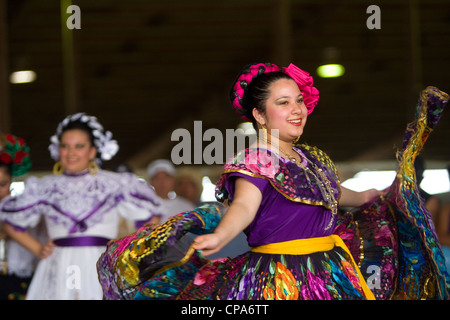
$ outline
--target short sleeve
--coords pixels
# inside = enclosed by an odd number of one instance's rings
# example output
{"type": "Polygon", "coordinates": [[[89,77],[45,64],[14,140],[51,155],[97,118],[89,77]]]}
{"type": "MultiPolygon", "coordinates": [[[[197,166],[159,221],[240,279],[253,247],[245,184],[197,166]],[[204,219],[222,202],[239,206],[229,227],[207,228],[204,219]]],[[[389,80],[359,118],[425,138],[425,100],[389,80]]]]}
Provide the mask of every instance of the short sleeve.
{"type": "Polygon", "coordinates": [[[235,182],[236,178],[240,177],[245,179],[253,184],[260,190],[263,195],[266,193],[268,187],[270,187],[270,182],[266,179],[261,177],[255,177],[245,174],[237,172],[230,172],[232,173],[228,173],[226,178],[225,185],[225,189],[227,190],[229,197],[231,200],[234,198],[235,186],[235,182]]]}
{"type": "Polygon", "coordinates": [[[152,187],[148,185],[145,181],[141,180],[133,174],[126,173],[122,173],[124,181],[121,194],[117,197],[122,197],[122,201],[118,207],[119,213],[122,217],[128,220],[147,220],[154,216],[158,216],[162,215],[161,199],[157,196],[152,187]]]}
{"type": "Polygon", "coordinates": [[[39,185],[38,178],[32,177],[26,180],[23,193],[17,196],[9,196],[3,199],[0,203],[0,220],[4,221],[9,224],[19,229],[25,229],[34,227],[39,223],[41,215],[44,209],[44,206],[40,200],[39,185]]]}

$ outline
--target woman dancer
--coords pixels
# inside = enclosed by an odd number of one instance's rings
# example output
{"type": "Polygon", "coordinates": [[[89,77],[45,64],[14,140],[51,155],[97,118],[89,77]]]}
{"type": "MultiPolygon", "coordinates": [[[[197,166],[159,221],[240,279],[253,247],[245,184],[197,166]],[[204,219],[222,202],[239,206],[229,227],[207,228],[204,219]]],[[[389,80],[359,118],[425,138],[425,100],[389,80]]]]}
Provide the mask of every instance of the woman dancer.
{"type": "Polygon", "coordinates": [[[142,220],[158,214],[158,198],[150,187],[132,174],[108,172],[98,168],[98,162],[111,159],[119,148],[109,131],[105,131],[95,117],[82,113],[78,113],[67,117],[58,125],[56,134],[51,137],[50,154],[55,161],[54,174],[41,178],[32,177],[26,180],[24,193],[19,196],[6,198],[0,205],[0,218],[7,223],[6,230],[10,236],[34,254],[42,259],[39,263],[27,294],[27,299],[102,299],[102,291],[96,271],[95,265],[107,242],[117,236],[119,215],[127,219],[142,220]],[[44,216],[50,241],[44,245],[24,230],[35,225],[42,214],[44,216]]]}
{"type": "MultiPolygon", "coordinates": [[[[340,192],[337,172],[328,157],[318,149],[309,147],[294,147],[292,142],[302,135],[308,114],[312,112],[318,100],[318,92],[312,85],[312,78],[306,73],[293,65],[281,70],[275,65],[257,64],[245,68],[237,80],[233,92],[233,104],[236,110],[244,119],[253,121],[255,126],[264,132],[262,139],[227,164],[219,186],[219,197],[229,198],[232,202],[225,216],[213,233],[197,237],[193,248],[208,255],[218,251],[243,229],[246,233],[252,251],[225,262],[212,262],[194,274],[194,280],[179,288],[176,294],[168,295],[160,290],[148,290],[153,284],[149,280],[135,297],[172,298],[189,299],[193,298],[250,299],[308,299],[312,298],[331,299],[374,299],[352,258],[338,237],[331,236],[336,222],[338,203],[358,206],[380,193],[374,189],[360,194],[349,190],[340,192]],[[268,247],[275,242],[286,242],[279,248],[268,247]],[[320,281],[322,285],[319,291],[314,289],[320,281]],[[281,284],[285,290],[277,290],[281,284]],[[286,251],[287,245],[293,248],[286,251]],[[319,249],[310,251],[313,246],[319,249]]],[[[198,209],[197,213],[207,212],[209,217],[211,209],[198,209]]]]}
{"type": "MultiPolygon", "coordinates": [[[[373,208],[392,208],[384,202],[383,193],[372,189],[358,194],[340,186],[337,171],[329,157],[320,149],[295,142],[303,133],[307,118],[318,102],[318,92],[312,85],[312,78],[305,72],[293,65],[283,69],[271,64],[255,64],[247,67],[240,73],[232,90],[231,100],[236,111],[246,120],[251,120],[261,133],[260,139],[252,146],[236,155],[226,166],[217,186],[217,200],[229,202],[228,210],[223,218],[217,208],[205,207],[177,215],[157,229],[142,228],[135,235],[111,242],[97,264],[106,299],[113,299],[285,299],[289,300],[306,299],[326,300],[331,299],[375,299],[358,265],[369,262],[380,269],[380,291],[375,293],[382,298],[391,298],[395,289],[395,272],[404,273],[398,278],[406,284],[411,264],[399,264],[395,222],[384,212],[372,212],[366,220],[382,230],[373,229],[367,230],[366,225],[359,225],[347,213],[337,227],[339,206],[361,207],[363,213],[373,208]],[[207,260],[203,257],[217,252],[242,230],[246,233],[251,250],[232,259],[207,260]],[[188,231],[199,235],[190,247],[182,249],[178,246],[188,231]],[[357,249],[369,249],[364,253],[354,249],[354,244],[360,239],[359,226],[369,242],[359,243],[357,249]],[[388,293],[385,284],[393,284],[388,293]],[[352,247],[351,251],[342,239],[352,247]]],[[[400,218],[412,212],[418,216],[421,211],[407,209],[398,213],[400,218]]],[[[436,249],[436,256],[423,255],[431,267],[439,254],[436,249]]],[[[400,193],[392,191],[389,196],[395,197],[400,193]]],[[[419,230],[413,226],[408,226],[408,230],[419,230]]],[[[426,279],[418,272],[417,279],[426,279]]],[[[414,288],[419,293],[428,290],[414,288]]],[[[445,290],[439,297],[446,298],[445,290]]]]}

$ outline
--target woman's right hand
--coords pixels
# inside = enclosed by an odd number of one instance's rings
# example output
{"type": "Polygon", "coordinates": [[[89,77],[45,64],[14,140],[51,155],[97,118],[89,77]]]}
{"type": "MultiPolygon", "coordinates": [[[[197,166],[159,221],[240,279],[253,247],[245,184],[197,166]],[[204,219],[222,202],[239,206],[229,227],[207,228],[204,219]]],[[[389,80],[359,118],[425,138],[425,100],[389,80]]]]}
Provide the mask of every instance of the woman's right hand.
{"type": "Polygon", "coordinates": [[[220,244],[221,244],[222,241],[220,240],[219,236],[214,233],[210,234],[207,234],[196,237],[194,241],[193,248],[197,250],[201,250],[203,256],[207,256],[213,254],[217,252],[222,248],[220,244]]]}
{"type": "Polygon", "coordinates": [[[252,222],[261,203],[262,195],[258,187],[244,178],[239,177],[235,179],[235,192],[233,201],[214,232],[210,234],[201,235],[195,238],[193,248],[197,250],[201,250],[203,255],[206,256],[216,253],[224,247],[236,236],[242,231],[252,222]]]}

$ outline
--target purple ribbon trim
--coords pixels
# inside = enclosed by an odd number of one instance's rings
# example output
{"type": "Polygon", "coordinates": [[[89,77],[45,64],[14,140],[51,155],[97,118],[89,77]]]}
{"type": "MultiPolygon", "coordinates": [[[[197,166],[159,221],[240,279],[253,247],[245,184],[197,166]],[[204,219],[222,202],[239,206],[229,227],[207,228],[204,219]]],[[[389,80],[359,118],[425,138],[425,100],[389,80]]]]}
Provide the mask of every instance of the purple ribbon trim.
{"type": "Polygon", "coordinates": [[[74,247],[87,246],[106,246],[106,244],[111,240],[106,238],[93,236],[84,236],[82,237],[75,237],[65,238],[55,239],[53,242],[58,246],[67,247],[76,246],[74,247]]]}

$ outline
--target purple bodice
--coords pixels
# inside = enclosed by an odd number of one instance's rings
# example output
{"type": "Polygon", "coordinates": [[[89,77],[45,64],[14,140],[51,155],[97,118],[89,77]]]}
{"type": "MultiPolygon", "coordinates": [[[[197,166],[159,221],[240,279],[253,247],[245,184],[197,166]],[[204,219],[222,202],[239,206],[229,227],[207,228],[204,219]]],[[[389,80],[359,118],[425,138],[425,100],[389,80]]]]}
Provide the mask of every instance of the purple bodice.
{"type": "Polygon", "coordinates": [[[332,215],[331,197],[337,203],[340,195],[339,180],[336,168],[326,154],[317,148],[301,145],[296,149],[302,157],[304,161],[300,166],[281,157],[267,149],[255,148],[246,149],[225,165],[225,169],[216,187],[216,196],[219,201],[233,200],[235,179],[239,177],[246,179],[255,185],[261,191],[262,201],[254,220],[244,231],[247,235],[248,241],[250,246],[307,238],[327,236],[332,234],[336,220],[332,215]],[[327,191],[332,191],[331,195],[325,192],[325,184],[329,187],[327,191]]]}
{"type": "Polygon", "coordinates": [[[240,173],[230,173],[225,186],[230,194],[232,200],[234,193],[234,182],[236,177],[241,177],[246,179],[258,187],[262,194],[262,202],[253,221],[244,231],[247,236],[249,246],[253,247],[265,244],[306,238],[327,236],[333,233],[334,226],[328,230],[324,230],[330,220],[331,214],[330,210],[325,207],[300,203],[289,200],[279,192],[275,190],[267,179],[253,177],[240,173]]]}

